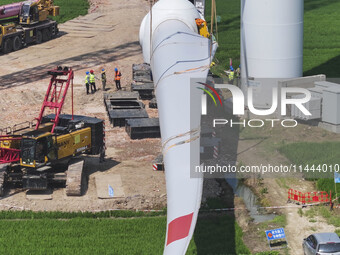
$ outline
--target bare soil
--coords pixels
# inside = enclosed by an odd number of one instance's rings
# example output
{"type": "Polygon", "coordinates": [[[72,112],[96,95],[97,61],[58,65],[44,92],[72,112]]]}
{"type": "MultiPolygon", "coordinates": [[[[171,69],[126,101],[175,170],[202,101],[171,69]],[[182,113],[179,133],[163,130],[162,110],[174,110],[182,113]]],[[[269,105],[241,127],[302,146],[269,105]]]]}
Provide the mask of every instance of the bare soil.
{"type": "MultiPolygon", "coordinates": [[[[109,92],[115,91],[114,79],[114,67],[120,68],[122,75],[122,90],[129,90],[132,79],[132,63],[144,63],[138,37],[140,24],[149,9],[147,2],[140,0],[113,1],[103,0],[91,0],[91,7],[88,15],[60,24],[60,33],[57,38],[39,45],[32,45],[19,51],[0,56],[1,65],[0,70],[0,128],[27,121],[31,121],[38,115],[49,81],[47,70],[52,69],[59,65],[72,67],[75,72],[74,87],[74,102],[75,114],[92,116],[105,119],[106,125],[107,157],[105,163],[99,164],[99,157],[87,157],[85,170],[89,178],[88,186],[82,197],[67,197],[64,189],[54,189],[51,200],[27,200],[25,191],[17,190],[10,190],[6,196],[0,201],[0,209],[19,209],[23,208],[33,210],[90,211],[116,209],[160,209],[166,206],[166,193],[164,172],[154,172],[151,164],[160,151],[160,139],[131,140],[123,128],[113,128],[110,124],[103,103],[103,93],[100,80],[96,82],[98,91],[94,94],[86,95],[84,83],[85,72],[92,69],[99,79],[101,69],[105,67],[108,80],[107,88],[109,92]],[[96,195],[95,176],[106,173],[113,173],[121,175],[124,190],[126,197],[121,199],[98,199],[96,195]]],[[[62,113],[71,113],[70,92],[62,113]]],[[[157,110],[148,108],[148,101],[144,101],[150,117],[158,117],[157,110]]]]}
{"type": "MultiPolygon", "coordinates": [[[[141,21],[149,10],[149,5],[147,1],[139,0],[128,0],[124,1],[112,0],[91,0],[91,7],[88,15],[74,19],[59,25],[60,34],[57,38],[39,45],[32,45],[19,51],[4,55],[0,55],[0,61],[6,65],[0,65],[0,129],[5,127],[32,120],[37,117],[49,82],[49,76],[45,73],[59,65],[72,67],[75,72],[74,85],[74,114],[85,115],[104,119],[106,126],[106,163],[99,164],[99,157],[86,157],[85,171],[88,177],[88,186],[81,197],[67,197],[64,189],[53,189],[51,200],[38,199],[34,200],[28,200],[24,190],[10,190],[5,197],[0,200],[0,209],[47,211],[90,211],[120,209],[163,209],[166,205],[166,189],[164,172],[154,172],[152,166],[152,162],[161,150],[160,139],[131,140],[123,128],[111,127],[103,102],[103,92],[100,81],[96,81],[98,91],[94,94],[87,95],[84,83],[85,72],[92,69],[99,79],[102,68],[106,68],[107,80],[106,92],[116,91],[114,83],[114,67],[120,69],[122,76],[121,84],[123,90],[129,90],[132,79],[132,63],[143,63],[141,48],[139,44],[139,29],[141,21]],[[95,183],[95,176],[109,173],[120,174],[126,198],[104,199],[97,198],[95,183]]],[[[206,191],[203,198],[218,195],[220,188],[218,183],[213,180],[204,183],[206,191]]],[[[71,114],[71,93],[68,93],[62,113],[71,114]]],[[[158,117],[158,109],[150,109],[148,105],[149,101],[143,101],[150,118],[158,117]]]]}

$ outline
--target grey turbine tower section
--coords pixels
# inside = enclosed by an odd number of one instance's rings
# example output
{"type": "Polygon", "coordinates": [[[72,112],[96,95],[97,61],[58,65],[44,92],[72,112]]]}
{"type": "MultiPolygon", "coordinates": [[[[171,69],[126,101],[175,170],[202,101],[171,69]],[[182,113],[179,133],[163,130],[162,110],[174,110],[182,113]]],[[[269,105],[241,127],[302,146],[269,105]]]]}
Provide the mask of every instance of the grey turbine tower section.
{"type": "Polygon", "coordinates": [[[152,13],[147,15],[142,22],[140,30],[140,40],[143,50],[144,62],[150,62],[153,75],[159,112],[165,168],[167,193],[167,233],[165,242],[164,255],[184,255],[194,232],[197,216],[201,201],[203,178],[191,178],[190,173],[191,166],[196,166],[200,164],[200,141],[199,136],[200,130],[201,90],[191,87],[193,78],[205,83],[211,61],[211,41],[199,35],[195,19],[201,17],[192,3],[186,0],[161,0],[153,6],[152,13]],[[152,18],[152,26],[149,25],[152,18]]]}

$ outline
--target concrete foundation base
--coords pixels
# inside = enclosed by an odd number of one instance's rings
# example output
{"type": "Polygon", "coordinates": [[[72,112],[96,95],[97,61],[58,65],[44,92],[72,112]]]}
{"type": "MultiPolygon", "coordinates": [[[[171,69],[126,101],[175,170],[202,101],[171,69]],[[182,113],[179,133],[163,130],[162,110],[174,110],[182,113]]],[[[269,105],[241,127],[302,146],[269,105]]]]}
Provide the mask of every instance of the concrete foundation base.
{"type": "Polygon", "coordinates": [[[340,125],[337,125],[324,122],[320,122],[318,126],[321,128],[322,128],[328,131],[336,133],[340,133],[340,125]]]}

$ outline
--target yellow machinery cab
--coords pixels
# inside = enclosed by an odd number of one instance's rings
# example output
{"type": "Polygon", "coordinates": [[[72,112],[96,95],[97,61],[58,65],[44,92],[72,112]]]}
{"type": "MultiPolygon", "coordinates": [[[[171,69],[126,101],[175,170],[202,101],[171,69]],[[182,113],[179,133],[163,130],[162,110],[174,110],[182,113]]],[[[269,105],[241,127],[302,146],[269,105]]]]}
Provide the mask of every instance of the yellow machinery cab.
{"type": "Polygon", "coordinates": [[[22,167],[38,168],[45,165],[50,162],[53,162],[57,160],[61,160],[77,155],[91,151],[91,128],[87,127],[69,133],[61,134],[53,134],[39,130],[35,130],[31,132],[24,135],[21,141],[21,152],[20,163],[22,167]]]}
{"type": "Polygon", "coordinates": [[[21,146],[20,165],[26,167],[36,168],[40,166],[45,165],[47,162],[52,161],[57,159],[57,149],[54,145],[52,133],[37,130],[26,134],[21,141],[21,146]]]}

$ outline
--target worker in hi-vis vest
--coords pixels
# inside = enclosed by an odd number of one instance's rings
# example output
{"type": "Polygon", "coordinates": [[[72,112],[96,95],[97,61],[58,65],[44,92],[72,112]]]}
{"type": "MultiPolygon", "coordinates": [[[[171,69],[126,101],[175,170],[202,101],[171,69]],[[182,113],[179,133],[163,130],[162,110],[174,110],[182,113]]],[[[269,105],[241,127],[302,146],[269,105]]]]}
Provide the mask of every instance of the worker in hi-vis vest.
{"type": "Polygon", "coordinates": [[[102,87],[103,91],[105,91],[106,83],[106,74],[105,69],[102,69],[101,76],[102,83],[102,87]]]}
{"type": "Polygon", "coordinates": [[[89,78],[90,73],[88,70],[86,73],[85,79],[86,93],[89,94],[90,82],[90,76],[89,78]]]}
{"type": "Polygon", "coordinates": [[[121,76],[122,76],[120,71],[116,68],[115,69],[115,81],[117,89],[117,90],[121,90],[121,83],[120,85],[121,76]]]}
{"type": "Polygon", "coordinates": [[[240,65],[239,66],[236,70],[236,77],[239,78],[240,78],[241,74],[241,70],[240,65]]]}
{"type": "Polygon", "coordinates": [[[208,32],[207,23],[206,21],[202,19],[197,18],[195,19],[198,30],[200,35],[204,37],[208,38],[210,37],[210,33],[208,32]]]}
{"type": "Polygon", "coordinates": [[[231,65],[230,67],[230,70],[228,75],[229,81],[232,85],[233,84],[235,72],[234,74],[234,69],[231,65]]]}
{"type": "Polygon", "coordinates": [[[94,71],[92,70],[91,69],[89,78],[90,80],[91,88],[91,92],[94,93],[96,92],[96,88],[95,79],[96,78],[94,74],[94,71]]]}

